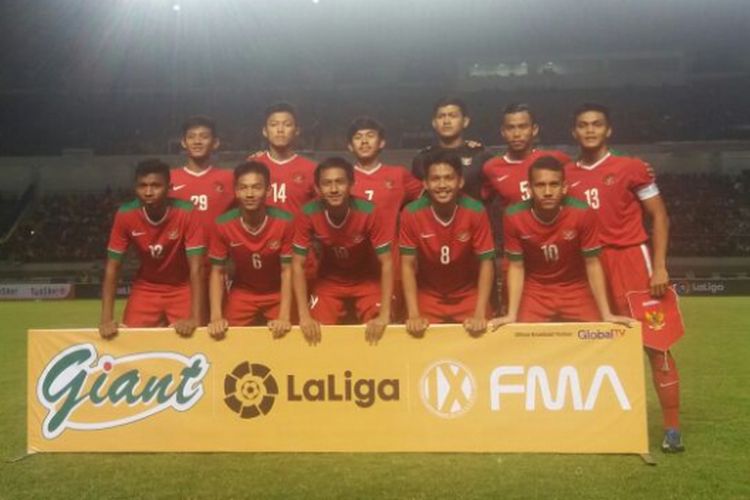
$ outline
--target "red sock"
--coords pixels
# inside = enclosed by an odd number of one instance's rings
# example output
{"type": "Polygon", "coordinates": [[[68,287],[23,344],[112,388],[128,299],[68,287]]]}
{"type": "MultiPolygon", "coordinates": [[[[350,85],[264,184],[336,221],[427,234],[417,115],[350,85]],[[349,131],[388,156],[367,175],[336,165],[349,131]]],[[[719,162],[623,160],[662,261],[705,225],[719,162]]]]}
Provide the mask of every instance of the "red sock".
{"type": "Polygon", "coordinates": [[[665,428],[670,428],[679,429],[679,376],[677,367],[670,351],[664,352],[650,349],[646,349],[651,367],[652,377],[655,389],[658,395],[663,415],[663,424],[665,428]]]}

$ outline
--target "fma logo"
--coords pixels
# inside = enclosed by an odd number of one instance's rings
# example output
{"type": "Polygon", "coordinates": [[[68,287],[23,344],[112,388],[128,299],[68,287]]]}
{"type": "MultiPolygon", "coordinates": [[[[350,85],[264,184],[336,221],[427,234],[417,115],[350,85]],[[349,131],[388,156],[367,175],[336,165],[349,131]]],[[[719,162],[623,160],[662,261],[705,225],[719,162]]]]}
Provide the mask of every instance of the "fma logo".
{"type": "Polygon", "coordinates": [[[467,368],[459,362],[451,360],[442,360],[431,365],[424,373],[420,382],[420,391],[422,400],[426,407],[435,414],[443,418],[454,418],[464,414],[474,405],[476,398],[476,384],[474,378],[467,368]]]}
{"type": "Polygon", "coordinates": [[[252,364],[248,362],[243,362],[235,367],[232,373],[226,375],[224,384],[225,396],[225,403],[230,409],[239,414],[241,418],[248,419],[268,414],[272,408],[278,391],[278,385],[267,366],[260,364],[252,364]]]}

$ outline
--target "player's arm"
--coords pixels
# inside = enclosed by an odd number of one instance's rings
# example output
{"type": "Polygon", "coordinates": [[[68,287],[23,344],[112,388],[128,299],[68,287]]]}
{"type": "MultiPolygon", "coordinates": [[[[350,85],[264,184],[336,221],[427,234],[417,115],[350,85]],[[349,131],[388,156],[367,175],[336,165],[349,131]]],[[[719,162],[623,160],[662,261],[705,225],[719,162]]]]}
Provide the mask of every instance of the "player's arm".
{"type": "Polygon", "coordinates": [[[109,340],[118,334],[118,326],[114,318],[114,305],[117,285],[119,274],[121,267],[121,255],[118,259],[111,256],[107,260],[105,268],[102,291],[101,314],[99,328],[99,332],[102,337],[109,340]]]}
{"type": "Polygon", "coordinates": [[[304,264],[306,259],[306,253],[302,255],[295,252],[292,259],[292,276],[294,295],[297,303],[299,318],[299,325],[305,338],[310,345],[315,345],[321,341],[321,331],[319,323],[311,317],[308,302],[309,298],[304,268],[304,264]]]}
{"type": "Polygon", "coordinates": [[[268,325],[272,333],[273,338],[278,339],[283,337],[291,330],[291,323],[290,319],[291,315],[292,289],[292,262],[288,259],[285,261],[282,257],[281,270],[281,281],[280,296],[279,317],[273,320],[269,321],[268,325]]]}
{"type": "Polygon", "coordinates": [[[380,282],[381,296],[379,315],[368,322],[366,326],[365,335],[366,341],[372,345],[376,344],[382,337],[390,321],[391,313],[391,305],[393,293],[393,267],[390,244],[386,246],[376,249],[381,270],[380,282]]]}
{"type": "Polygon", "coordinates": [[[175,330],[180,336],[187,337],[193,334],[204,315],[203,309],[205,289],[205,281],[203,277],[203,271],[204,251],[189,253],[187,257],[189,268],[189,276],[191,292],[191,317],[182,319],[175,322],[174,326],[175,330]]]}
{"type": "Polygon", "coordinates": [[[524,287],[525,272],[524,263],[522,258],[510,258],[506,279],[508,290],[508,313],[504,316],[498,317],[491,320],[489,325],[493,331],[501,326],[512,323],[516,323],[517,319],[524,287]]]}
{"type": "Polygon", "coordinates": [[[478,287],[477,302],[473,317],[467,318],[464,322],[464,327],[469,334],[473,336],[479,336],[486,332],[487,326],[487,307],[493,283],[494,271],[494,251],[489,258],[482,258],[480,262],[478,278],[478,287]]]}
{"type": "Polygon", "coordinates": [[[605,278],[603,268],[601,265],[598,255],[584,255],[587,276],[589,285],[598,309],[603,321],[622,324],[626,326],[630,326],[634,319],[612,314],[608,303],[605,278]]]}
{"type": "Polygon", "coordinates": [[[225,288],[226,272],[226,267],[224,263],[212,262],[209,281],[210,321],[207,328],[208,334],[213,338],[217,340],[223,339],[229,326],[228,322],[223,316],[223,312],[222,308],[225,288]]]}
{"type": "Polygon", "coordinates": [[[402,245],[401,250],[401,273],[404,298],[407,310],[407,317],[405,326],[408,333],[413,336],[419,338],[423,337],[429,325],[428,320],[420,315],[418,301],[418,291],[416,277],[417,256],[413,253],[404,253],[410,249],[405,249],[402,245]]]}
{"type": "Polygon", "coordinates": [[[666,258],[668,245],[669,231],[669,220],[666,208],[663,200],[660,194],[640,201],[646,213],[652,220],[652,232],[653,272],[650,281],[650,291],[652,295],[658,297],[663,296],[666,291],[669,284],[669,277],[666,265],[666,258]]]}

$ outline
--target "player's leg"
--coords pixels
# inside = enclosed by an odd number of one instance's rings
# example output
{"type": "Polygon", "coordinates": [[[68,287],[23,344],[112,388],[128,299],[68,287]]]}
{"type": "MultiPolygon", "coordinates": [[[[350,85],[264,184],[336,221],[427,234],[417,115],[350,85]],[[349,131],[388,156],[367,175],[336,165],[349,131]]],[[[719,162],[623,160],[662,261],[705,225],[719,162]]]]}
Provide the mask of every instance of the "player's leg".
{"type": "Polygon", "coordinates": [[[558,312],[556,308],[555,294],[550,287],[536,286],[527,281],[524,285],[523,293],[517,317],[518,322],[544,322],[549,321],[555,317],[558,312]]]}
{"type": "Polygon", "coordinates": [[[319,281],[310,296],[310,302],[309,304],[311,317],[322,324],[334,325],[339,323],[344,317],[346,310],[344,301],[347,296],[345,291],[339,291],[335,285],[327,285],[319,281]]]}
{"type": "MultiPolygon", "coordinates": [[[[602,262],[611,292],[612,300],[611,304],[616,314],[631,315],[627,299],[627,292],[648,290],[651,272],[650,252],[645,244],[618,249],[607,247],[602,251],[602,262]]],[[[671,353],[666,356],[658,351],[646,349],[652,370],[652,379],[662,410],[665,435],[664,451],[680,451],[684,449],[681,442],[679,427],[679,373],[671,353]],[[668,438],[673,445],[666,443],[668,438]]]]}
{"type": "Polygon", "coordinates": [[[592,322],[602,321],[602,318],[588,283],[583,281],[582,283],[558,288],[559,292],[555,298],[558,315],[565,321],[592,322]]]}
{"type": "Polygon", "coordinates": [[[191,317],[191,287],[188,285],[174,287],[164,288],[157,302],[167,318],[170,325],[175,323],[180,320],[186,319],[191,317]]]}
{"type": "Polygon", "coordinates": [[[427,319],[429,323],[434,324],[444,323],[447,322],[442,313],[442,297],[440,294],[434,293],[426,289],[419,289],[417,293],[418,306],[421,316],[427,319]]]}
{"type": "Polygon", "coordinates": [[[152,290],[150,287],[136,284],[132,288],[123,315],[123,324],[131,328],[149,328],[163,326],[164,322],[164,312],[160,302],[161,294],[159,290],[152,290]]]}
{"type": "Polygon", "coordinates": [[[350,292],[350,296],[354,298],[355,313],[358,320],[362,323],[366,323],[375,318],[380,314],[381,302],[381,294],[380,281],[375,282],[365,282],[360,284],[350,292]]]}
{"type": "Polygon", "coordinates": [[[223,312],[224,317],[228,322],[230,326],[250,326],[257,315],[259,310],[259,306],[256,299],[259,296],[246,291],[236,288],[230,291],[227,297],[223,312]]]}

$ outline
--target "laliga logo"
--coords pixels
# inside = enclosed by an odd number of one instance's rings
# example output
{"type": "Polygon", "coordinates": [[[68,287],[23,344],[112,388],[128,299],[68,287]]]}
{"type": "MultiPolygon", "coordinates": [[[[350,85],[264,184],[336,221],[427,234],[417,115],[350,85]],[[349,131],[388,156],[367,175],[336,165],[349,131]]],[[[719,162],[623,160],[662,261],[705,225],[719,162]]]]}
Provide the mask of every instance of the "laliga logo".
{"type": "Polygon", "coordinates": [[[476,398],[476,384],[474,378],[467,368],[459,362],[450,360],[443,360],[433,364],[424,372],[420,384],[420,392],[423,403],[430,411],[442,418],[453,418],[463,415],[474,405],[476,398]]]}
{"type": "Polygon", "coordinates": [[[203,353],[190,357],[170,352],[152,352],[133,354],[115,358],[106,355],[99,357],[95,347],[91,344],[80,344],[71,347],[58,354],[46,367],[38,381],[36,389],[38,401],[49,411],[42,425],[43,436],[48,439],[55,439],[67,428],[85,431],[106,429],[130,424],[147,418],[169,408],[184,412],[191,408],[200,400],[204,393],[202,381],[210,365],[203,353]],[[150,361],[177,363],[181,368],[177,377],[170,373],[144,378],[136,364],[150,361]],[[129,414],[118,418],[97,421],[90,410],[103,406],[116,407],[124,402],[128,407],[123,409],[129,414]],[[113,374],[119,366],[132,367],[118,375],[113,374]],[[88,418],[77,420],[76,413],[88,413],[88,418]]]}

